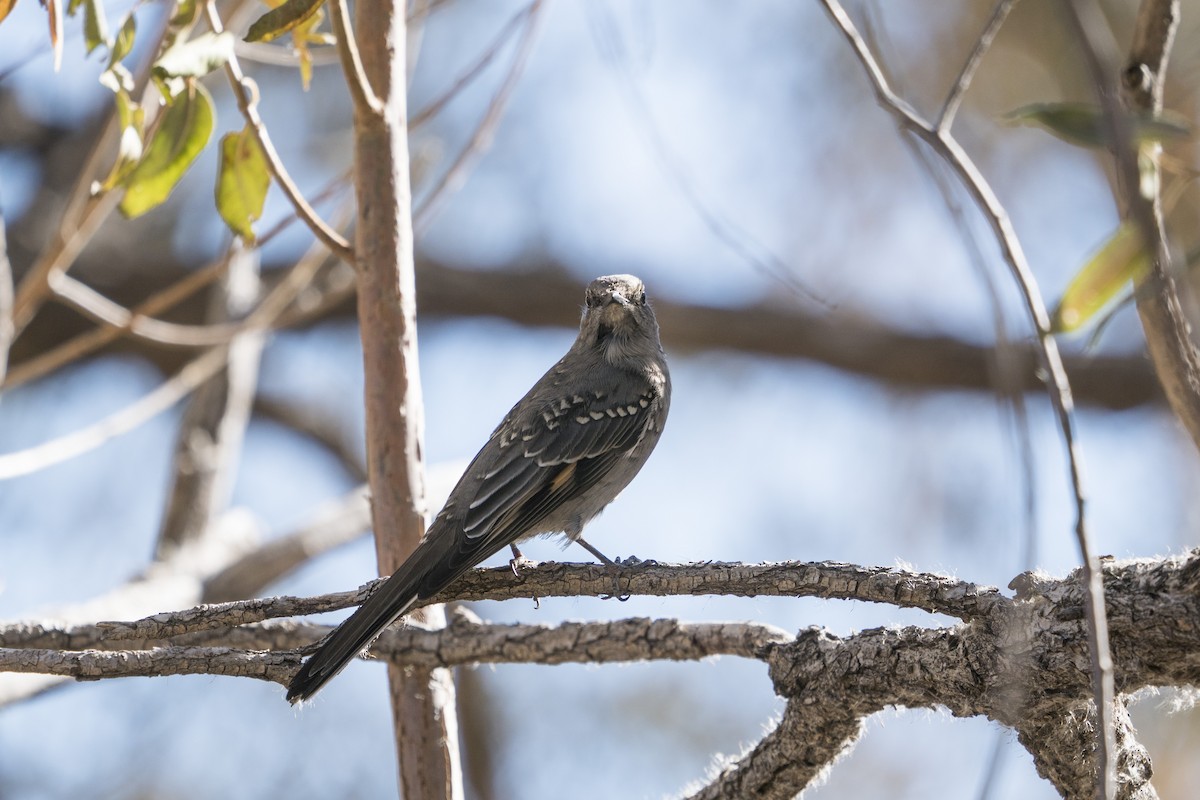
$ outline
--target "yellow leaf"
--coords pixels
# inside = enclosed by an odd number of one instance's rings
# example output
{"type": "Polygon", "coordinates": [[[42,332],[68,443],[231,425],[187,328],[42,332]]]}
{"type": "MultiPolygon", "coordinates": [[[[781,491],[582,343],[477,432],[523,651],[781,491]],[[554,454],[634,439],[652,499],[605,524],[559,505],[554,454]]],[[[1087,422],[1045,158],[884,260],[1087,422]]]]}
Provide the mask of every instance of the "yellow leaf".
{"type": "Polygon", "coordinates": [[[1089,321],[1115,297],[1131,279],[1136,287],[1148,273],[1149,260],[1143,246],[1140,234],[1133,222],[1126,220],[1084,265],[1068,285],[1052,317],[1052,330],[1057,333],[1074,331],[1089,321]]]}
{"type": "Polygon", "coordinates": [[[248,126],[239,132],[228,134],[221,139],[220,160],[215,195],[217,209],[222,218],[234,232],[248,241],[254,241],[253,223],[260,218],[270,182],[270,175],[266,159],[252,129],[248,126]]]}

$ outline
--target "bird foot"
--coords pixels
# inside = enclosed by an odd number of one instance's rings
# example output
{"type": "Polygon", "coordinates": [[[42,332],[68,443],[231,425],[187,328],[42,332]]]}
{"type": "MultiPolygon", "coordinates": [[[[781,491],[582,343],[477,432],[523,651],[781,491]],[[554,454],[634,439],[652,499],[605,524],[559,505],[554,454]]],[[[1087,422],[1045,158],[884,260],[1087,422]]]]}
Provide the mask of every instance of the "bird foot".
{"type": "Polygon", "coordinates": [[[536,568],[537,562],[522,555],[510,559],[509,566],[515,577],[521,577],[521,570],[536,568]]]}

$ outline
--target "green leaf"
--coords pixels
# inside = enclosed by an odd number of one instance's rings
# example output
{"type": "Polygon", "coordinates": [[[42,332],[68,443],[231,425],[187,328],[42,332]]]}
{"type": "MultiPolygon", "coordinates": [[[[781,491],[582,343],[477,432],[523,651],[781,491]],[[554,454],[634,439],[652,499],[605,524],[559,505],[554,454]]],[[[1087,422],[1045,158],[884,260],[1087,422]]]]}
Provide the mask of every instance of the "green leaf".
{"type": "Polygon", "coordinates": [[[69,0],[67,10],[68,16],[73,17],[79,8],[86,0],[69,0]]]}
{"type": "Polygon", "coordinates": [[[203,34],[185,42],[178,43],[168,49],[155,63],[153,69],[155,75],[160,78],[173,77],[201,77],[224,65],[234,53],[234,36],[226,31],[219,34],[209,33],[203,34]]]}
{"type": "Polygon", "coordinates": [[[215,120],[211,97],[201,84],[190,80],[187,88],[169,101],[137,165],[122,182],[127,191],[119,206],[127,217],[137,217],[156,207],[166,199],[209,140],[213,130],[215,120]]]}
{"type": "Polygon", "coordinates": [[[244,40],[248,42],[268,42],[295,28],[318,11],[326,0],[288,0],[281,5],[269,11],[252,24],[244,40]]]}
{"type": "Polygon", "coordinates": [[[176,12],[170,21],[169,26],[175,29],[180,29],[187,28],[194,24],[198,18],[200,10],[200,4],[195,0],[181,0],[176,7],[176,12]]]}
{"type": "MultiPolygon", "coordinates": [[[[89,55],[99,47],[107,45],[109,35],[106,17],[101,0],[86,0],[84,20],[84,32],[86,51],[89,55]]],[[[71,9],[77,4],[76,0],[72,0],[71,9]]]]}
{"type": "Polygon", "coordinates": [[[1057,333],[1075,331],[1097,314],[1132,280],[1135,286],[1143,280],[1149,269],[1149,261],[1136,226],[1132,221],[1125,221],[1084,265],[1069,284],[1052,316],[1052,330],[1057,333]]]}
{"type": "Polygon", "coordinates": [[[122,61],[131,51],[134,44],[136,32],[136,20],[132,13],[127,16],[114,40],[110,45],[110,52],[109,67],[115,65],[122,61]]]}
{"type": "MultiPolygon", "coordinates": [[[[1003,119],[1008,123],[1040,127],[1069,143],[1085,147],[1102,147],[1108,144],[1108,128],[1102,107],[1083,103],[1040,103],[1022,107],[1006,114],[1003,119]]],[[[1165,111],[1156,116],[1148,113],[1131,115],[1134,138],[1140,143],[1186,138],[1191,135],[1191,129],[1186,120],[1171,112],[1165,111]]]]}
{"type": "Polygon", "coordinates": [[[215,191],[216,206],[222,218],[234,232],[248,241],[254,241],[252,223],[260,219],[270,182],[270,175],[266,159],[252,129],[248,126],[239,132],[228,134],[221,139],[220,163],[215,191]]]}

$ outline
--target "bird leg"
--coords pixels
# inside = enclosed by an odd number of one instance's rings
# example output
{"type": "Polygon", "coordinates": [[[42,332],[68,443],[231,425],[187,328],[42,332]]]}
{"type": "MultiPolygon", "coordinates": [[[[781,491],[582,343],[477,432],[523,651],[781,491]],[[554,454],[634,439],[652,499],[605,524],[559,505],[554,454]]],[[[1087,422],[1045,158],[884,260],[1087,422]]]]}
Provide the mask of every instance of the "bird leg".
{"type": "MultiPolygon", "coordinates": [[[[621,564],[620,559],[614,560],[610,559],[580,536],[573,540],[580,545],[608,567],[613,574],[614,590],[608,597],[602,596],[601,599],[607,599],[615,597],[622,602],[628,601],[630,595],[621,592],[620,584],[621,564]]],[[[630,561],[638,561],[631,557],[630,561]]]]}
{"type": "Polygon", "coordinates": [[[514,557],[508,563],[515,577],[520,577],[520,570],[523,568],[530,568],[535,566],[535,562],[524,556],[516,544],[509,544],[514,557]]]}

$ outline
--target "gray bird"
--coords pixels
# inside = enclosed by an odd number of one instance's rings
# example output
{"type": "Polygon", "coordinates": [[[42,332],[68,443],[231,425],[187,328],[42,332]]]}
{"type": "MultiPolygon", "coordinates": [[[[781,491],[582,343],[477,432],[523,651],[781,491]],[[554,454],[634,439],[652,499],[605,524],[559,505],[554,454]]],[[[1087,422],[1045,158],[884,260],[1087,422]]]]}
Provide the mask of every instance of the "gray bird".
{"type": "Polygon", "coordinates": [[[324,641],[291,681],[286,698],[294,703],[311,697],[418,600],[428,598],[506,546],[512,547],[514,568],[521,554],[515,543],[540,534],[561,532],[604,562],[613,563],[580,537],[585,524],[600,513],[637,474],[660,438],[668,412],[671,386],[655,316],[647,302],[643,283],[631,274],[599,277],[588,286],[579,335],[569,350],[513,407],[466,470],[415,551],[381,587],[324,641]]]}

